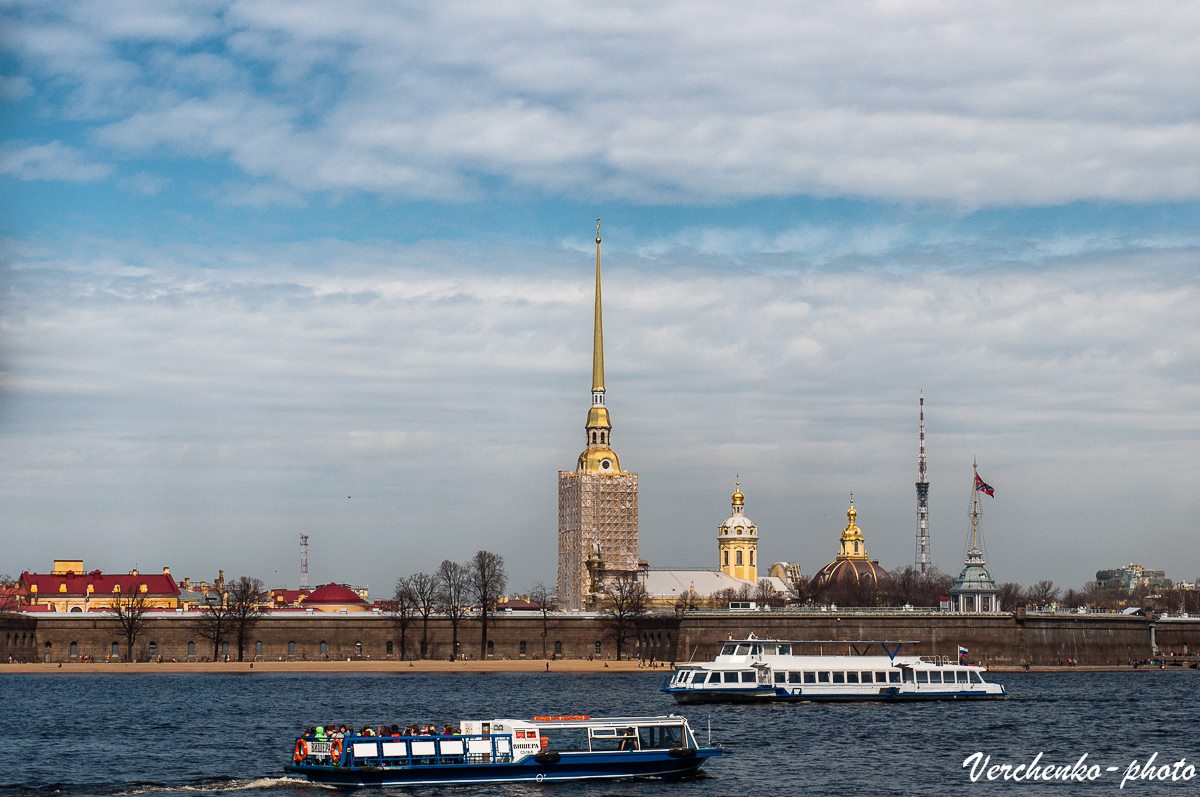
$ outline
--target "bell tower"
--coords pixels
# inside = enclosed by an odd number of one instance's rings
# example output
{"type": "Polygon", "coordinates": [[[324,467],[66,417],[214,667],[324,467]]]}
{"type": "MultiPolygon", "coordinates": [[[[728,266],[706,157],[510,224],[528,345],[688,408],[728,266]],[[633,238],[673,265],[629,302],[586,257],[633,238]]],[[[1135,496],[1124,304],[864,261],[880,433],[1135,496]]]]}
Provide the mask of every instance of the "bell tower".
{"type": "Polygon", "coordinates": [[[596,223],[595,288],[591,401],[585,424],[585,447],[578,457],[574,471],[558,471],[558,596],[560,605],[569,610],[584,608],[585,593],[591,592],[588,561],[592,551],[602,551],[605,574],[636,571],[639,563],[638,528],[638,474],[622,470],[619,458],[611,446],[612,424],[606,404],[601,286],[601,245],[600,218],[596,223]]]}
{"type": "Polygon", "coordinates": [[[735,480],[735,490],[731,496],[731,516],[718,526],[718,563],[720,570],[730,576],[757,584],[758,577],[757,552],[758,545],[757,526],[744,515],[745,495],[740,491],[740,477],[735,480]]]}

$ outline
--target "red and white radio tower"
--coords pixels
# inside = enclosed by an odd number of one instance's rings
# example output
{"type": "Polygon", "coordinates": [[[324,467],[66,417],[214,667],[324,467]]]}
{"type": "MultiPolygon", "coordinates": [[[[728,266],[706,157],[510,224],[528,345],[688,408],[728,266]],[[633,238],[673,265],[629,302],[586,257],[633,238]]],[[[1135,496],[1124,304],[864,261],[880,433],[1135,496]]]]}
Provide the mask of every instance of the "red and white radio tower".
{"type": "Polygon", "coordinates": [[[927,463],[925,445],[924,399],[922,390],[920,397],[919,453],[918,462],[918,478],[916,484],[918,523],[916,538],[916,566],[923,577],[928,574],[929,562],[928,501],[929,484],[927,474],[927,463]]]}

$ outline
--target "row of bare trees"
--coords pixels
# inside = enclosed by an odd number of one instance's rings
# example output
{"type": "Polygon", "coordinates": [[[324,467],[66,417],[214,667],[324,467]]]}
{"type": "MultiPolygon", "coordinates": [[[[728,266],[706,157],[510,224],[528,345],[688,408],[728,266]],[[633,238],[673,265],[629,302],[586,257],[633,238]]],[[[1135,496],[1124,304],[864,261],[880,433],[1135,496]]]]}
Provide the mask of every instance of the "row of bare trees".
{"type": "MultiPolygon", "coordinates": [[[[244,661],[247,635],[263,614],[264,586],[261,579],[242,576],[225,587],[210,592],[195,621],[198,636],[213,643],[213,661],[218,660],[223,642],[236,640],[238,662],[244,661]]],[[[147,615],[153,608],[146,593],[137,591],[116,595],[109,605],[120,633],[124,636],[131,661],[137,661],[136,639],[142,634],[149,620],[147,615]]]]}
{"type": "Polygon", "coordinates": [[[497,604],[507,585],[507,578],[503,556],[482,549],[464,564],[445,559],[432,573],[420,572],[397,579],[391,609],[399,636],[401,658],[408,658],[408,631],[414,620],[420,619],[421,631],[418,657],[427,658],[429,654],[429,619],[435,614],[445,615],[450,621],[452,634],[451,658],[457,658],[460,649],[459,634],[461,623],[470,613],[477,613],[480,624],[480,658],[487,658],[488,633],[497,604]]]}

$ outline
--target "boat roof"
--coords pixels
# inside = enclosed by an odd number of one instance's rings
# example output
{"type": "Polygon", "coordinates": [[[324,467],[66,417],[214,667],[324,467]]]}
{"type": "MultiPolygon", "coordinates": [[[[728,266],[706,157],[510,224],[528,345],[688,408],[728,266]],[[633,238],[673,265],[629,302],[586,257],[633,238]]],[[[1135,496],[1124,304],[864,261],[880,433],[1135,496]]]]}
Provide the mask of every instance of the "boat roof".
{"type": "Polygon", "coordinates": [[[494,723],[501,723],[543,726],[568,727],[572,726],[583,727],[597,725],[621,725],[659,723],[686,723],[686,718],[680,715],[670,714],[668,715],[624,717],[592,717],[585,715],[538,715],[530,719],[516,718],[499,718],[490,721],[494,723]]]}

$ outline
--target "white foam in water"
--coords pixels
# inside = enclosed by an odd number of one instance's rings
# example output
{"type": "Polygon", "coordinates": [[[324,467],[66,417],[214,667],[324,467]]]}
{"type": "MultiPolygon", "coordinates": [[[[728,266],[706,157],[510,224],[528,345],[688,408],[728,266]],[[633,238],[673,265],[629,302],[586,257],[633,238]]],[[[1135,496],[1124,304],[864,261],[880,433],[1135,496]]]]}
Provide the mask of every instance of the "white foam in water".
{"type": "Polygon", "coordinates": [[[312,783],[305,779],[286,777],[264,777],[252,779],[235,779],[222,783],[208,783],[201,785],[183,785],[177,786],[159,785],[125,791],[117,792],[115,797],[131,797],[135,795],[202,792],[227,792],[257,789],[266,789],[302,785],[306,787],[327,788],[335,788],[324,784],[312,783]]]}

